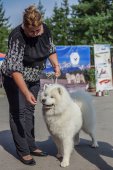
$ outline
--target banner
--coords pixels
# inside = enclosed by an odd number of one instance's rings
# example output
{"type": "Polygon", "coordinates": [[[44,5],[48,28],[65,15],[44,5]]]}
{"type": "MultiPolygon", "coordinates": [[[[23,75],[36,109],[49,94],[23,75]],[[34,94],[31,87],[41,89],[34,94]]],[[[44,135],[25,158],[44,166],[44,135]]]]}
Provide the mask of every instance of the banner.
{"type": "MultiPolygon", "coordinates": [[[[90,68],[90,46],[56,46],[56,51],[58,58],[59,63],[61,71],[61,75],[59,79],[58,78],[58,83],[64,85],[68,90],[68,91],[72,92],[78,89],[86,89],[87,85],[87,81],[85,77],[85,71],[90,68]]],[[[45,83],[52,84],[50,83],[54,83],[54,81],[52,81],[52,77],[54,77],[54,71],[48,59],[46,66],[46,68],[42,74],[41,79],[41,89],[45,83]]]]}
{"type": "MultiPolygon", "coordinates": [[[[75,71],[82,70],[86,69],[90,67],[90,47],[88,46],[56,46],[56,51],[57,53],[60,66],[61,69],[63,73],[71,72],[75,71]]],[[[47,61],[46,70],[44,71],[49,72],[53,71],[51,64],[48,62],[47,61]]]]}
{"type": "Polygon", "coordinates": [[[112,78],[111,63],[110,49],[110,45],[106,45],[105,43],[105,45],[101,44],[95,44],[94,47],[94,52],[95,68],[96,84],[96,91],[110,90],[113,89],[112,84],[112,78]]]}
{"type": "Polygon", "coordinates": [[[5,57],[5,54],[1,53],[0,54],[0,68],[1,66],[1,65],[5,57]]]}

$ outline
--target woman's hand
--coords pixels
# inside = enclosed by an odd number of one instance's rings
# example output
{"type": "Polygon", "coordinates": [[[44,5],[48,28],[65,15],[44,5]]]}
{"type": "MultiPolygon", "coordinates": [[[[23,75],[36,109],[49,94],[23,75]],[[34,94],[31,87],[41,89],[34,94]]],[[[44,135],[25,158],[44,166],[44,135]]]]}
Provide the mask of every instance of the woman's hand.
{"type": "Polygon", "coordinates": [[[34,96],[30,91],[26,91],[28,92],[25,94],[26,99],[30,104],[35,105],[37,104],[37,101],[34,96]]]}
{"type": "Polygon", "coordinates": [[[60,76],[61,74],[60,67],[58,61],[57,54],[55,52],[53,55],[52,53],[49,57],[49,60],[52,65],[54,69],[55,75],[56,78],[60,76]]]}
{"type": "Polygon", "coordinates": [[[36,105],[37,102],[34,96],[29,90],[23,78],[23,75],[19,72],[13,72],[12,74],[12,78],[13,78],[18,87],[25,97],[27,101],[33,105],[36,105]]]}
{"type": "Polygon", "coordinates": [[[60,66],[59,65],[55,65],[54,68],[55,76],[56,78],[60,76],[61,75],[60,66]]]}

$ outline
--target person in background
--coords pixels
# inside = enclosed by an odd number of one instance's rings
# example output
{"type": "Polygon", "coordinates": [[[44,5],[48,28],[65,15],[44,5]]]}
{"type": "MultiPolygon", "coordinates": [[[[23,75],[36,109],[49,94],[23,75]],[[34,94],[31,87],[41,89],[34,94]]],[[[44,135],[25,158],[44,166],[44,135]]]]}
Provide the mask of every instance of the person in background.
{"type": "Polygon", "coordinates": [[[42,20],[42,17],[40,13],[34,5],[30,5],[29,7],[25,9],[23,16],[23,23],[15,28],[9,35],[8,44],[8,51],[5,58],[4,62],[2,64],[1,69],[3,77],[3,84],[8,100],[9,104],[10,124],[11,129],[17,153],[19,158],[24,164],[31,165],[35,165],[36,163],[32,156],[32,155],[37,156],[47,156],[47,153],[41,150],[37,147],[35,142],[34,127],[34,116],[35,106],[37,103],[37,97],[40,86],[40,75],[46,64],[46,60],[49,59],[54,69],[55,74],[56,78],[60,76],[60,70],[56,52],[55,48],[50,31],[46,25],[42,20]]]}

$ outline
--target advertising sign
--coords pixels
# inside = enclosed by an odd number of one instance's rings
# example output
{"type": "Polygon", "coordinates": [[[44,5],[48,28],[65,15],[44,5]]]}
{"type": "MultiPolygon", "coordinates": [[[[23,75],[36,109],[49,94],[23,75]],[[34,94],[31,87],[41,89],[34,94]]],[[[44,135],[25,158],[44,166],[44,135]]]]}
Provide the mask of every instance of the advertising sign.
{"type": "Polygon", "coordinates": [[[96,91],[110,90],[113,89],[112,84],[112,78],[111,63],[110,49],[110,45],[102,44],[95,44],[94,47],[94,52],[95,68],[96,84],[96,91]]]}

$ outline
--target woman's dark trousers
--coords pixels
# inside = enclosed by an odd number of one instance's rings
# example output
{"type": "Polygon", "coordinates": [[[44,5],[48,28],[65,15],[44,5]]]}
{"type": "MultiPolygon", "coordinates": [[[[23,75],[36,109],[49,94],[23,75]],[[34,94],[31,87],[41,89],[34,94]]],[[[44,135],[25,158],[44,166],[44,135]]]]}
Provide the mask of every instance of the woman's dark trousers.
{"type": "MultiPolygon", "coordinates": [[[[35,142],[34,129],[34,116],[35,106],[34,106],[27,102],[25,98],[17,86],[12,78],[5,76],[3,76],[3,83],[4,89],[5,89],[9,104],[10,121],[10,125],[14,141],[16,148],[17,151],[20,156],[24,156],[30,154],[30,152],[31,152],[37,149],[35,142]]],[[[40,82],[39,81],[37,82],[27,82],[28,89],[32,92],[36,99],[37,97],[40,86],[40,82]]]]}

